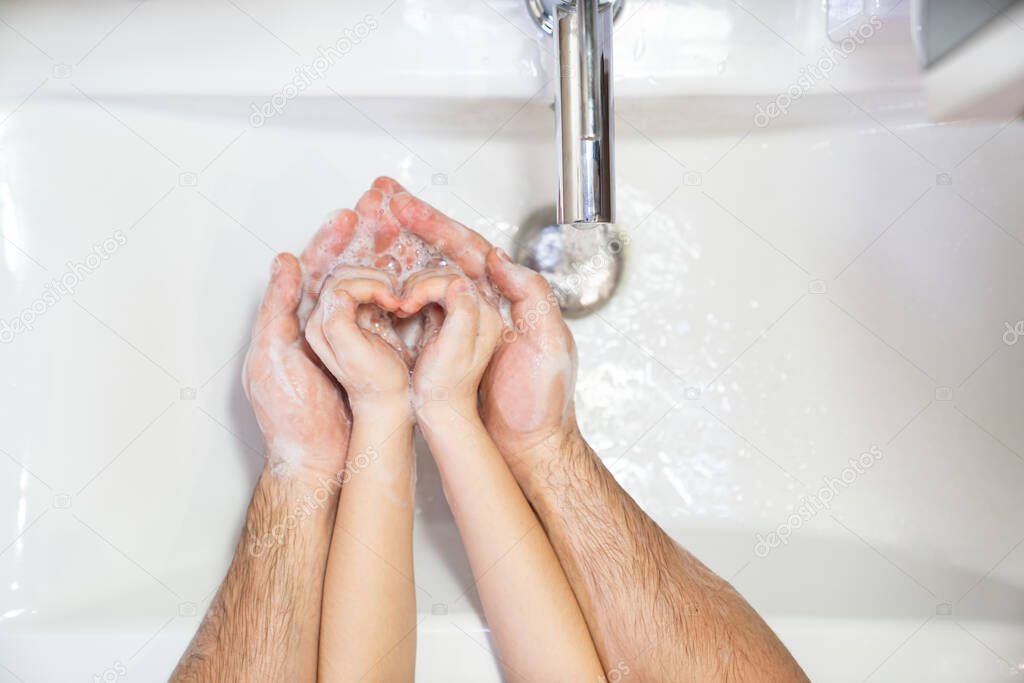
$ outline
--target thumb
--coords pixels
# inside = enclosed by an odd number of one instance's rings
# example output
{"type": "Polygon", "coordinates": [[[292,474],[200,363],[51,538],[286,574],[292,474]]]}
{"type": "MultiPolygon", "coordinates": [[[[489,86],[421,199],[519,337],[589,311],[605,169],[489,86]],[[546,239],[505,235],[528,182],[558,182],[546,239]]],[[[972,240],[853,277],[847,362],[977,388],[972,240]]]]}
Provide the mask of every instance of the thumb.
{"type": "Polygon", "coordinates": [[[273,262],[271,279],[258,312],[256,323],[252,332],[253,339],[265,334],[278,338],[286,342],[292,342],[299,338],[300,332],[297,310],[302,295],[302,275],[298,260],[291,253],[281,253],[276,256],[273,262]]]}
{"type": "Polygon", "coordinates": [[[564,324],[558,302],[550,285],[544,277],[530,268],[514,263],[506,253],[499,248],[493,248],[486,257],[486,263],[488,275],[501,294],[511,302],[511,315],[517,331],[521,333],[534,327],[560,326],[564,324]]]}

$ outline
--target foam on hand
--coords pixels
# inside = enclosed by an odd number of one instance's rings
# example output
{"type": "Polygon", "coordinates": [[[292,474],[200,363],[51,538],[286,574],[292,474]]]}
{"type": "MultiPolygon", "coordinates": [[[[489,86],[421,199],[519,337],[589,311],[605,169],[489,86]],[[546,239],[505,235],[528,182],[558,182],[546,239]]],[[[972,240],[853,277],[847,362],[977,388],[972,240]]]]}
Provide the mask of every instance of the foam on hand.
{"type": "MultiPolygon", "coordinates": [[[[348,244],[324,271],[320,281],[312,284],[311,291],[320,292],[327,281],[340,267],[356,267],[372,269],[387,278],[393,289],[399,296],[410,277],[423,270],[434,269],[465,276],[464,271],[441,250],[447,246],[453,249],[466,248],[460,245],[431,245],[410,231],[401,227],[389,208],[390,198],[386,196],[373,217],[360,212],[358,223],[348,244]]],[[[426,310],[415,316],[403,319],[377,309],[360,313],[359,322],[363,329],[376,333],[397,351],[411,365],[425,340],[424,335],[426,310]]],[[[476,279],[471,278],[484,300],[500,312],[506,325],[510,324],[510,304],[486,278],[476,279]]],[[[315,302],[309,302],[308,310],[300,318],[305,321],[315,302]]],[[[335,222],[337,214],[332,214],[327,223],[335,222]]]]}

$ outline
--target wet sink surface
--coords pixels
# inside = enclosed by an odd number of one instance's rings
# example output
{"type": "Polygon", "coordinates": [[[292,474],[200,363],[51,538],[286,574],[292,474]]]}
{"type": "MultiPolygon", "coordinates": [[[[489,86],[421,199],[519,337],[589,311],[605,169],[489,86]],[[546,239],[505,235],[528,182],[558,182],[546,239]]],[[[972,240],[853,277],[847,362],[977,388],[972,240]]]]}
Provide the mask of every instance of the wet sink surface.
{"type": "MultiPolygon", "coordinates": [[[[746,13],[721,3],[652,3],[619,33],[623,80],[617,125],[620,222],[629,235],[624,278],[617,296],[599,313],[570,323],[581,353],[577,398],[581,428],[620,482],[680,542],[737,586],[777,629],[814,680],[1000,680],[1020,661],[1024,610],[1024,430],[1017,416],[1024,394],[1024,346],[1003,339],[1024,315],[1024,202],[1018,192],[1024,131],[1020,123],[928,125],[912,77],[896,69],[893,88],[872,87],[880,59],[900,59],[900,44],[865,45],[827,85],[805,95],[788,115],[759,128],[754,112],[820,50],[811,3],[767,3],[760,18],[804,53],[803,58],[746,13]],[[656,22],[686,14],[706,18],[688,53],[647,79],[637,76],[667,38],[656,22]],[[753,54],[764,54],[767,85],[752,89],[753,54]],[[682,87],[716,83],[691,96],[682,87]]],[[[160,3],[141,8],[79,65],[74,62],[97,39],[54,47],[59,30],[19,3],[0,12],[48,57],[11,33],[2,50],[23,58],[0,78],[0,315],[5,322],[32,310],[32,329],[0,338],[3,415],[0,473],[0,680],[52,681],[117,672],[120,681],[164,677],[191,635],[226,567],[259,464],[259,437],[239,385],[241,358],[273,253],[299,250],[330,210],[353,203],[376,175],[391,175],[499,245],[509,245],[521,220],[553,200],[555,152],[543,54],[508,1],[467,9],[400,0],[326,81],[262,122],[252,115],[328,37],[306,27],[310,17],[254,3],[243,8],[299,52],[297,57],[231,5],[209,21],[241,22],[231,45],[276,44],[251,58],[278,68],[244,68],[236,50],[216,62],[203,42],[180,60],[210,64],[207,73],[182,71],[158,42],[117,78],[110,68],[165,17],[160,3]],[[448,15],[500,42],[492,55],[483,40],[430,52],[415,68],[436,75],[400,91],[393,75],[415,69],[394,41],[442,29],[448,15]],[[78,273],[73,293],[46,296],[67,272],[78,273]],[[447,90],[438,75],[450,68],[473,73],[447,90]]],[[[428,453],[420,447],[416,538],[421,680],[498,680],[465,559],[428,453]]],[[[105,3],[84,14],[89,26],[113,26],[119,5],[105,3]]]]}

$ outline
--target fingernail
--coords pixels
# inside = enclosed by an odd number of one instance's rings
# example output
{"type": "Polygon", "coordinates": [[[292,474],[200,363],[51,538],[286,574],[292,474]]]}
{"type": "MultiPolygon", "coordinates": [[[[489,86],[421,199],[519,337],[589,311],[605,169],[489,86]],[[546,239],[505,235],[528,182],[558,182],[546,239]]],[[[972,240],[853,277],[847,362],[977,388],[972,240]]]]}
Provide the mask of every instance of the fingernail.
{"type": "Polygon", "coordinates": [[[271,269],[271,275],[276,275],[279,271],[281,267],[281,255],[276,255],[272,262],[271,269]]]}
{"type": "Polygon", "coordinates": [[[500,247],[496,249],[497,256],[500,260],[506,263],[511,263],[511,259],[507,253],[500,247]]]}

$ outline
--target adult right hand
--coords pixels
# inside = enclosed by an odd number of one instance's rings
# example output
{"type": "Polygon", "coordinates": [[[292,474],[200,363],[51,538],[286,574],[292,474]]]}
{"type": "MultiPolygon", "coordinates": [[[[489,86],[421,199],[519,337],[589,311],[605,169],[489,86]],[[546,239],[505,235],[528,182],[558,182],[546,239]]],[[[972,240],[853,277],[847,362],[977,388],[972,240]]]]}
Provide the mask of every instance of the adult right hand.
{"type": "MultiPolygon", "coordinates": [[[[516,264],[479,234],[446,216],[421,200],[403,191],[398,191],[390,197],[389,208],[400,225],[442,251],[472,279],[480,281],[488,278],[511,303],[512,328],[505,331],[502,342],[489,365],[480,387],[481,415],[487,429],[517,477],[534,469],[538,463],[562,452],[569,441],[578,437],[573,397],[576,369],[576,347],[549,285],[542,276],[528,268],[516,264]]],[[[392,181],[378,180],[374,187],[398,185],[392,181]]]]}

